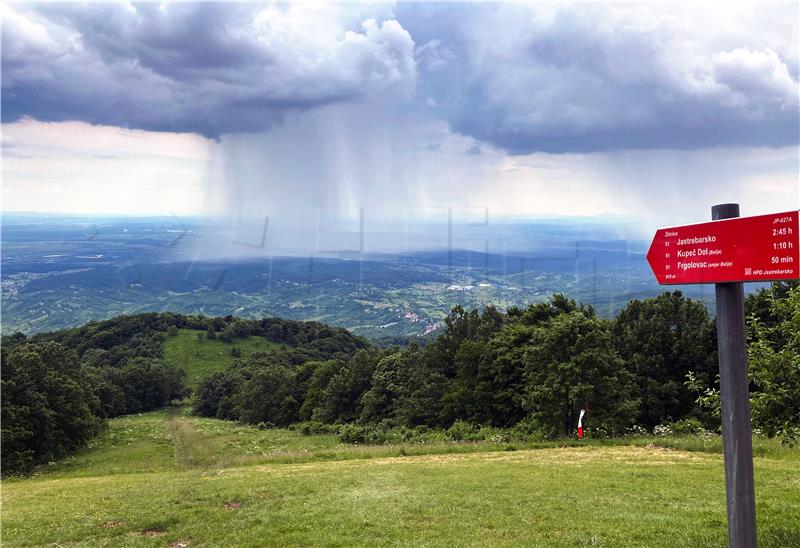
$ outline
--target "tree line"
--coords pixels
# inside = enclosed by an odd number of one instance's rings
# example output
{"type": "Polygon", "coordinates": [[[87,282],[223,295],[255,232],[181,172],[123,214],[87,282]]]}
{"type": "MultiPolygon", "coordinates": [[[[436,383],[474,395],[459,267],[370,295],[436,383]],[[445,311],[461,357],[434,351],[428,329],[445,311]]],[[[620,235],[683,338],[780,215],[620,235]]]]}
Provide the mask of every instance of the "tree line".
{"type": "MultiPolygon", "coordinates": [[[[660,424],[688,421],[712,430],[719,429],[719,399],[715,324],[704,305],[671,291],[650,299],[631,301],[614,320],[598,318],[593,309],[561,295],[525,308],[467,310],[457,306],[449,313],[439,337],[402,346],[379,347],[342,329],[315,323],[270,318],[251,320],[158,313],[139,314],[28,337],[18,333],[2,338],[2,457],[4,474],[30,471],[35,465],[70,454],[99,432],[106,418],[153,409],[190,395],[182,371],[163,362],[163,342],[180,329],[195,329],[199,336],[229,342],[256,335],[285,345],[243,358],[235,353],[231,367],[202,381],[193,398],[194,411],[199,415],[268,426],[286,426],[298,423],[393,428],[513,427],[546,439],[574,435],[579,410],[588,408],[588,426],[593,435],[622,435],[634,428],[652,430],[660,424]]],[[[797,283],[776,283],[747,297],[751,403],[755,429],[792,443],[800,433],[800,290],[797,283]]]]}
{"type": "Polygon", "coordinates": [[[203,416],[284,426],[300,421],[376,424],[387,427],[422,425],[447,429],[457,421],[507,428],[524,420],[547,438],[573,433],[580,409],[588,405],[594,431],[620,435],[635,423],[650,428],[664,421],[689,417],[710,421],[709,413],[695,403],[696,396],[685,384],[689,370],[711,387],[716,369],[714,326],[705,307],[675,292],[644,301],[632,301],[615,320],[598,319],[593,309],[560,295],[524,309],[512,308],[503,313],[488,305],[482,312],[455,307],[446,319],[442,334],[423,346],[415,344],[387,349],[367,348],[326,360],[311,360],[294,367],[274,353],[264,353],[245,360],[236,360],[228,371],[214,375],[199,386],[194,410],[203,416]]]}
{"type": "MultiPolygon", "coordinates": [[[[285,426],[304,421],[326,424],[363,424],[387,428],[419,426],[449,428],[458,423],[499,427],[523,426],[527,431],[545,438],[574,435],[579,411],[588,408],[588,423],[594,435],[622,435],[634,428],[652,431],[657,426],[681,421],[715,431],[720,429],[716,327],[705,306],[674,291],[649,299],[631,301],[615,319],[599,319],[591,308],[560,295],[525,309],[512,308],[502,313],[489,305],[482,312],[455,307],[445,321],[442,334],[425,345],[414,344],[386,349],[370,347],[345,355],[291,365],[275,353],[263,353],[244,360],[235,360],[229,370],[212,376],[200,385],[195,398],[196,414],[265,425],[285,426]]],[[[767,435],[795,440],[800,416],[800,290],[795,283],[776,283],[747,297],[753,426],[767,435]]]]}

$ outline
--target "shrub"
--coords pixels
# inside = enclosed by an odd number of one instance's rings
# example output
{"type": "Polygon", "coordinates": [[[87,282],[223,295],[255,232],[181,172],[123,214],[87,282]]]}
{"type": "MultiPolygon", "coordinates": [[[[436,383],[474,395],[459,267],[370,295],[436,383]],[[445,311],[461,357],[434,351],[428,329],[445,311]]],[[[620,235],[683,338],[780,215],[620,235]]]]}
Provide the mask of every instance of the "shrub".
{"type": "Polygon", "coordinates": [[[358,424],[346,424],[341,427],[338,435],[341,442],[357,444],[366,442],[368,438],[368,432],[369,428],[358,424]]]}
{"type": "Polygon", "coordinates": [[[340,426],[336,425],[327,424],[317,421],[305,421],[307,422],[298,423],[291,425],[289,428],[300,432],[304,436],[329,434],[339,434],[340,426]]]}
{"type": "Polygon", "coordinates": [[[519,422],[510,429],[508,431],[510,438],[523,441],[543,441],[548,438],[546,430],[535,418],[528,416],[519,422]]]}
{"type": "Polygon", "coordinates": [[[456,420],[453,424],[446,432],[449,438],[455,441],[476,441],[480,439],[479,432],[479,427],[462,420],[456,420]]]}
{"type": "Polygon", "coordinates": [[[686,418],[672,423],[670,426],[672,433],[678,435],[690,435],[703,433],[705,430],[701,421],[695,418],[686,418]]]}

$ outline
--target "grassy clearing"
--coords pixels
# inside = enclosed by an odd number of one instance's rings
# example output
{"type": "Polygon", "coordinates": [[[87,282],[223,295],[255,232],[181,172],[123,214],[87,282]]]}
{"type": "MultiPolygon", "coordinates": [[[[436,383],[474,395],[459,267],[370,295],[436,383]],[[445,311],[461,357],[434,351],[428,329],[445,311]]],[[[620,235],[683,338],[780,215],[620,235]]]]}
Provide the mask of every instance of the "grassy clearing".
{"type": "Polygon", "coordinates": [[[204,379],[215,373],[224,371],[232,362],[231,350],[234,346],[240,350],[242,359],[250,357],[253,353],[282,347],[282,345],[269,341],[262,337],[252,336],[242,339],[237,339],[230,343],[226,343],[218,339],[209,340],[204,338],[198,341],[198,334],[205,335],[205,332],[188,329],[181,329],[177,336],[167,338],[164,347],[164,354],[166,362],[185,370],[187,374],[187,383],[190,387],[195,388],[204,379]]]}
{"type": "Polygon", "coordinates": [[[71,456],[54,463],[39,468],[34,477],[45,475],[50,478],[86,476],[100,476],[124,473],[151,472],[175,469],[174,454],[172,439],[166,427],[168,413],[164,410],[116,418],[108,421],[106,430],[86,447],[71,456]]]}
{"type": "MultiPolygon", "coordinates": [[[[592,442],[581,447],[554,447],[531,450],[507,445],[499,452],[494,444],[458,443],[405,446],[356,446],[340,444],[334,436],[305,436],[289,430],[264,430],[216,420],[191,417],[176,409],[111,420],[109,429],[94,446],[29,478],[3,482],[3,544],[10,546],[166,546],[178,541],[194,546],[332,545],[463,545],[724,546],[726,540],[724,479],[721,454],[714,452],[714,439],[696,445],[692,451],[661,448],[644,438],[629,446],[592,442]]],[[[800,459],[797,450],[776,451],[765,441],[763,455],[755,459],[760,541],[764,547],[800,545],[800,459]]],[[[689,444],[688,439],[673,438],[671,443],[689,444]]]]}
{"type": "MultiPolygon", "coordinates": [[[[213,471],[195,471],[52,480],[36,479],[4,488],[4,542],[12,546],[55,544],[92,546],[131,545],[164,546],[181,539],[194,546],[349,545],[590,545],[721,546],[725,545],[724,492],[720,459],[714,455],[649,448],[592,447],[458,455],[392,458],[292,465],[278,464],[213,471]]],[[[784,461],[757,461],[761,542],[765,546],[795,546],[800,537],[796,515],[800,507],[800,488],[794,479],[796,470],[784,461]]]]}

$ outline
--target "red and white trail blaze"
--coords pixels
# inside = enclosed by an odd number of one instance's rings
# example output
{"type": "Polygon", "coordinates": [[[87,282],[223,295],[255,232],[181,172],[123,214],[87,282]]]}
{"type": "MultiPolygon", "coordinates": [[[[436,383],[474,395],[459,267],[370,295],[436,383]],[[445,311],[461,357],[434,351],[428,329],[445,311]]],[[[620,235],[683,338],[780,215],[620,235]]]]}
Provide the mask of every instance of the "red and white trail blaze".
{"type": "Polygon", "coordinates": [[[584,434],[582,422],[583,416],[584,418],[585,411],[583,408],[580,412],[578,422],[578,433],[577,431],[578,438],[583,438],[584,434]]]}

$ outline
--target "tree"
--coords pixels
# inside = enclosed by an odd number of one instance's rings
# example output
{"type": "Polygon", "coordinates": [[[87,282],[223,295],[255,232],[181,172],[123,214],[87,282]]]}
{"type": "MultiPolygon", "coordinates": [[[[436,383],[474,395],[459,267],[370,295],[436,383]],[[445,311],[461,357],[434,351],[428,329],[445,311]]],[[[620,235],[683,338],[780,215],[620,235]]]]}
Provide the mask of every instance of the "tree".
{"type": "Polygon", "coordinates": [[[306,369],[310,368],[312,372],[305,383],[305,397],[300,410],[300,418],[303,420],[325,420],[320,418],[325,413],[319,410],[322,407],[327,405],[323,402],[327,396],[326,390],[332,378],[336,375],[337,371],[345,367],[345,362],[340,359],[335,359],[318,362],[314,361],[306,362],[306,369]]]}
{"type": "Polygon", "coordinates": [[[217,338],[223,342],[227,343],[231,343],[234,338],[234,333],[229,324],[217,335],[217,338]]]}
{"type": "Polygon", "coordinates": [[[786,444],[793,445],[800,436],[800,344],[800,287],[796,286],[785,291],[783,285],[775,284],[767,292],[769,305],[768,322],[763,320],[755,313],[749,319],[749,370],[752,387],[751,404],[754,427],[762,429],[769,436],[780,436],[786,444]]]}
{"type": "Polygon", "coordinates": [[[293,372],[287,368],[276,364],[271,364],[254,371],[249,381],[241,385],[241,392],[234,398],[240,421],[251,423],[266,423],[278,426],[286,426],[298,420],[298,413],[300,406],[296,390],[295,377],[293,372]]]}
{"type": "Polygon", "coordinates": [[[482,423],[487,422],[496,426],[511,426],[523,418],[526,413],[523,403],[524,398],[525,372],[527,363],[525,353],[536,333],[536,328],[518,322],[507,326],[493,337],[488,345],[486,357],[479,363],[476,382],[475,401],[479,403],[479,413],[472,421],[482,423]]]}
{"type": "Polygon", "coordinates": [[[100,407],[90,387],[85,384],[75,352],[56,342],[48,342],[18,345],[3,355],[2,378],[2,457],[4,474],[28,471],[36,464],[63,456],[81,446],[99,431],[102,421],[92,413],[92,407],[100,407]]]}
{"type": "Polygon", "coordinates": [[[167,405],[173,400],[178,400],[187,396],[191,391],[184,385],[185,371],[152,359],[138,357],[131,360],[126,366],[108,370],[108,376],[113,384],[120,387],[125,397],[125,413],[139,413],[167,405]]]}
{"type": "Polygon", "coordinates": [[[526,346],[524,356],[526,362],[524,407],[549,436],[570,435],[575,431],[579,411],[587,401],[590,405],[593,430],[614,434],[622,433],[634,420],[638,401],[632,398],[633,377],[625,368],[615,349],[608,325],[602,320],[590,318],[578,311],[553,317],[536,328],[530,343],[526,346]]]}
{"type": "Polygon", "coordinates": [[[536,326],[546,321],[562,314],[567,314],[578,312],[588,317],[595,317],[594,308],[580,304],[560,293],[556,293],[547,301],[531,305],[523,312],[519,313],[519,321],[526,325],[536,326]]]}
{"type": "Polygon", "coordinates": [[[325,370],[321,378],[327,377],[327,381],[324,386],[314,385],[320,389],[318,393],[313,393],[310,389],[307,397],[315,403],[311,418],[318,421],[331,423],[336,422],[354,422],[360,417],[362,409],[361,397],[370,388],[373,374],[377,366],[380,356],[380,352],[373,350],[360,350],[347,360],[336,360],[328,363],[336,364],[333,368],[325,370]]]}
{"type": "Polygon", "coordinates": [[[237,421],[239,417],[234,405],[234,399],[240,389],[240,384],[245,381],[241,371],[235,369],[234,371],[220,372],[215,373],[199,385],[193,409],[197,415],[237,421]]]}
{"type": "MultiPolygon", "coordinates": [[[[756,322],[763,328],[757,333],[762,337],[771,337],[770,341],[776,345],[781,346],[790,342],[790,338],[784,337],[784,330],[774,328],[784,321],[784,317],[776,315],[782,313],[780,307],[776,307],[776,303],[788,299],[791,292],[800,286],[800,281],[779,281],[773,283],[767,288],[763,288],[745,297],[745,310],[747,318],[751,323],[756,322]]],[[[755,333],[752,329],[749,333],[751,342],[755,333]]]]}
{"type": "Polygon", "coordinates": [[[486,341],[465,340],[459,346],[454,357],[455,376],[443,398],[442,422],[449,425],[458,420],[463,420],[471,422],[483,422],[484,417],[483,406],[484,401],[478,391],[478,375],[486,358],[488,345],[486,341]]]}
{"type": "Polygon", "coordinates": [[[684,297],[679,291],[662,294],[652,299],[631,301],[620,313],[613,323],[615,345],[629,370],[635,375],[637,397],[641,400],[636,422],[650,429],[665,421],[673,421],[701,413],[694,402],[695,396],[684,382],[691,371],[697,380],[710,386],[717,372],[715,329],[703,304],[684,297]]]}
{"type": "Polygon", "coordinates": [[[372,377],[371,388],[363,394],[361,402],[362,408],[360,420],[367,423],[379,422],[383,420],[396,425],[404,425],[409,424],[414,413],[410,408],[409,401],[412,390],[412,373],[420,356],[420,351],[417,346],[413,345],[406,349],[392,353],[382,358],[378,363],[372,377]]]}

